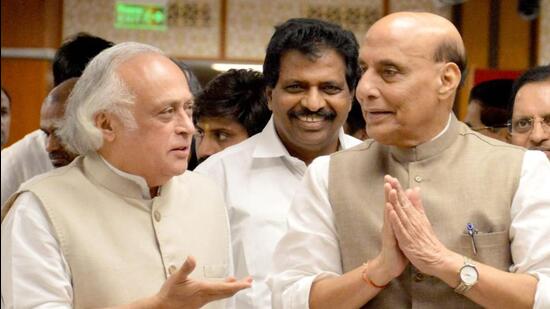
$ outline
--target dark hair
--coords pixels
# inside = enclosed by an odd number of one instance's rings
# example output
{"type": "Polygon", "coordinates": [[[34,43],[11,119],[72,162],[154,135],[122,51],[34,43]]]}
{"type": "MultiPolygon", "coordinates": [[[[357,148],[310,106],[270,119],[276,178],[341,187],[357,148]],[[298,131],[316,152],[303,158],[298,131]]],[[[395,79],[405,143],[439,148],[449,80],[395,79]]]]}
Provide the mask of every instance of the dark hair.
{"type": "Polygon", "coordinates": [[[511,115],[507,108],[511,96],[513,81],[512,79],[496,79],[483,82],[473,87],[470,93],[469,101],[470,103],[474,100],[480,101],[481,108],[480,119],[483,124],[491,127],[499,125],[504,125],[509,120],[511,115]]]}
{"type": "Polygon", "coordinates": [[[456,42],[446,39],[438,45],[435,52],[434,57],[435,62],[451,62],[455,63],[458,67],[461,73],[461,80],[459,86],[463,85],[465,79],[467,74],[467,58],[465,53],[459,46],[456,42]]]}
{"type": "Polygon", "coordinates": [[[54,86],[58,85],[69,78],[80,77],[89,61],[102,51],[114,45],[114,43],[86,33],[81,32],[67,39],[59,48],[56,52],[53,61],[54,86]]]}
{"type": "Polygon", "coordinates": [[[201,92],[202,88],[202,87],[197,77],[193,72],[189,66],[183,61],[171,58],[171,59],[182,71],[185,74],[189,88],[194,97],[195,97],[201,92]]]}
{"type": "Polygon", "coordinates": [[[228,71],[220,74],[208,83],[205,88],[195,99],[195,107],[193,115],[196,123],[202,117],[214,117],[229,118],[238,122],[244,126],[249,136],[259,133],[265,126],[269,120],[271,113],[268,108],[265,92],[265,83],[261,73],[251,70],[238,70],[232,69],[228,71]]]}
{"type": "Polygon", "coordinates": [[[341,55],[346,65],[346,81],[350,91],[354,90],[359,78],[358,55],[358,44],[353,33],[335,24],[315,19],[297,18],[293,18],[280,25],[275,27],[275,31],[267,47],[265,60],[263,66],[263,71],[265,76],[266,82],[269,87],[275,87],[279,77],[280,69],[280,60],[287,51],[296,50],[307,56],[316,58],[320,57],[320,51],[325,48],[333,49],[341,55]]]}
{"type": "Polygon", "coordinates": [[[538,66],[530,69],[526,71],[519,77],[515,81],[512,88],[512,94],[509,103],[509,110],[512,114],[514,105],[515,98],[520,89],[526,84],[531,83],[545,81],[550,79],[550,64],[548,65],[538,66]]]}
{"type": "Polygon", "coordinates": [[[352,135],[356,132],[360,130],[365,130],[366,124],[360,105],[356,98],[354,98],[353,103],[352,101],[351,109],[346,120],[347,126],[348,126],[348,130],[347,134],[352,135]]]}

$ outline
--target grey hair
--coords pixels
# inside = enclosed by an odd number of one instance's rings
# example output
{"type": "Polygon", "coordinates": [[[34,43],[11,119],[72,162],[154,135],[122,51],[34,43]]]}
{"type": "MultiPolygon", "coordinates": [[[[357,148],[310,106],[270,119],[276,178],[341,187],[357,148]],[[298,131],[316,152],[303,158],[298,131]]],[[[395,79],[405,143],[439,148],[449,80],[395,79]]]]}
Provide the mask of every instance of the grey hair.
{"type": "Polygon", "coordinates": [[[121,118],[125,125],[130,128],[135,127],[135,120],[129,109],[130,105],[134,103],[135,97],[131,91],[117,73],[118,66],[124,62],[140,54],[151,53],[164,54],[158,48],[145,44],[133,42],[124,42],[116,45],[103,51],[92,59],[75,85],[67,101],[64,123],[58,132],[61,139],[71,151],[80,154],[86,154],[97,151],[103,144],[103,137],[101,131],[95,125],[94,117],[101,112],[110,112],[121,118]]]}

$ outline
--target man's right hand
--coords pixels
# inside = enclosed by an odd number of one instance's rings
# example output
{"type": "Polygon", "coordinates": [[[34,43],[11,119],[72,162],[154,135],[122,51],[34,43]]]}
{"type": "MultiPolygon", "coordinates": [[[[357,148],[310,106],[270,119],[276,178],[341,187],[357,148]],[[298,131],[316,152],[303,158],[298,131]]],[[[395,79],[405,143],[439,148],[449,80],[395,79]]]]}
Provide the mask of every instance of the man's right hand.
{"type": "Polygon", "coordinates": [[[380,254],[369,263],[369,267],[368,274],[371,281],[378,285],[384,286],[394,278],[398,277],[404,270],[409,262],[405,255],[402,252],[399,247],[393,231],[389,217],[389,213],[391,209],[389,192],[393,189],[387,180],[384,185],[385,197],[384,219],[382,233],[382,248],[380,254]]]}
{"type": "Polygon", "coordinates": [[[248,277],[238,281],[233,277],[228,277],[224,282],[217,282],[201,281],[189,278],[189,274],[193,271],[196,265],[195,259],[189,256],[179,270],[171,276],[166,281],[159,292],[154,298],[155,307],[162,308],[199,308],[210,302],[233,296],[234,294],[243,289],[251,287],[252,278],[248,277]]]}

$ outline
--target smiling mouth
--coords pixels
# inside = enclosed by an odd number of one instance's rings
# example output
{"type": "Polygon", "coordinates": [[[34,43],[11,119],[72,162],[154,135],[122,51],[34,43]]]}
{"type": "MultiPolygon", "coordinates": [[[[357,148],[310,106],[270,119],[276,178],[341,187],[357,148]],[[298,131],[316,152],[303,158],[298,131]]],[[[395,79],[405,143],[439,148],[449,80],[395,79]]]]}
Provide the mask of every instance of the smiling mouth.
{"type": "Polygon", "coordinates": [[[300,115],[296,117],[301,121],[311,123],[321,122],[327,119],[326,118],[326,117],[314,114],[311,114],[307,115],[300,115]]]}

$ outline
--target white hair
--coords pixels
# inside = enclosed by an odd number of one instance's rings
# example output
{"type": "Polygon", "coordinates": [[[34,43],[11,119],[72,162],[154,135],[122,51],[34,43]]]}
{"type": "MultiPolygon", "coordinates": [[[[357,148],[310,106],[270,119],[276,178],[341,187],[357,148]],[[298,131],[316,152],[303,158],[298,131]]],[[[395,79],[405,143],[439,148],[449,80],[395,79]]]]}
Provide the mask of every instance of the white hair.
{"type": "Polygon", "coordinates": [[[135,97],[122,79],[117,75],[117,69],[120,64],[140,54],[149,53],[164,54],[158,48],[145,44],[133,42],[124,42],[116,45],[103,51],[91,60],[75,85],[67,101],[64,123],[58,132],[63,142],[68,146],[69,150],[79,154],[86,154],[97,151],[103,144],[103,136],[100,130],[95,125],[94,117],[101,112],[109,112],[119,116],[127,127],[135,127],[135,120],[128,107],[134,103],[135,97]]]}

